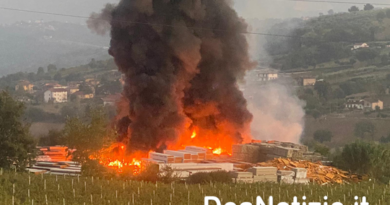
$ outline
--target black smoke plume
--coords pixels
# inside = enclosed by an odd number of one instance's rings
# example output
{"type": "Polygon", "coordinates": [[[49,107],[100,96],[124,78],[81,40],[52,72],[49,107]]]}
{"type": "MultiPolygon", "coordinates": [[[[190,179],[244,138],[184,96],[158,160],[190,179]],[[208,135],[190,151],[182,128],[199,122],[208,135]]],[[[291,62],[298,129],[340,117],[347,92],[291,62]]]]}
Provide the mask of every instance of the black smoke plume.
{"type": "Polygon", "coordinates": [[[194,127],[240,142],[247,133],[252,116],[247,109],[247,103],[237,85],[238,81],[244,77],[245,72],[254,67],[248,56],[248,46],[244,33],[248,27],[232,8],[228,0],[121,0],[119,4],[112,10],[110,19],[111,29],[111,46],[109,52],[114,58],[120,70],[125,76],[125,85],[123,93],[128,103],[126,104],[127,116],[118,123],[119,129],[126,133],[130,150],[156,150],[176,141],[194,127]]]}

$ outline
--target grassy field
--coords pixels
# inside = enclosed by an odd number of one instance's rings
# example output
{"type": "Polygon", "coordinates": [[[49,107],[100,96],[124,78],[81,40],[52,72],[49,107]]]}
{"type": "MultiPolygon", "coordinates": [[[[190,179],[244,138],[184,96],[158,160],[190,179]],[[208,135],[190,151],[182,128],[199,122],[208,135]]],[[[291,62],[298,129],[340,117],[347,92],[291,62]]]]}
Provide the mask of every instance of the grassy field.
{"type": "Polygon", "coordinates": [[[110,180],[93,178],[61,176],[37,175],[33,175],[18,173],[6,173],[0,176],[0,204],[11,205],[13,200],[15,205],[26,205],[35,204],[42,205],[46,204],[53,205],[73,205],[92,204],[101,205],[105,204],[118,205],[170,205],[200,205],[204,204],[204,196],[217,196],[224,204],[230,201],[239,204],[243,202],[250,202],[254,204],[256,197],[260,196],[264,199],[268,199],[269,195],[274,197],[274,204],[284,201],[291,202],[294,195],[301,199],[304,194],[307,198],[306,202],[324,202],[323,197],[326,195],[330,204],[334,202],[339,201],[345,204],[353,204],[354,201],[353,196],[366,196],[369,203],[373,205],[384,205],[390,203],[390,197],[389,186],[373,182],[362,182],[357,184],[341,185],[331,185],[323,186],[311,184],[312,185],[283,185],[272,183],[242,184],[221,184],[187,185],[183,183],[161,184],[163,183],[148,183],[136,181],[128,181],[113,179],[110,180]]]}

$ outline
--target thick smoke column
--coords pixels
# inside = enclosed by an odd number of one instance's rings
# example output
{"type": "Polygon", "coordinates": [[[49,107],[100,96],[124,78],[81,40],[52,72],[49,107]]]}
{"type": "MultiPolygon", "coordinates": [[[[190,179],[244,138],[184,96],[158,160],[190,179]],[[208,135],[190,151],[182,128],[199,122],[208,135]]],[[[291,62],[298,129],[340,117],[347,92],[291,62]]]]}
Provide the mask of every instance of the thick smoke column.
{"type": "Polygon", "coordinates": [[[101,13],[92,13],[90,17],[87,21],[88,28],[100,35],[105,35],[108,30],[109,32],[110,27],[111,15],[112,10],[116,7],[112,4],[106,4],[105,9],[104,7],[101,11],[101,13]]]}
{"type": "Polygon", "coordinates": [[[304,126],[304,119],[305,113],[302,107],[304,107],[304,103],[296,96],[291,88],[293,86],[280,82],[268,83],[262,86],[247,86],[245,93],[248,97],[249,104],[248,108],[252,112],[254,116],[251,128],[253,137],[257,139],[274,140],[298,143],[300,143],[300,138],[303,132],[304,126]]]}
{"type": "MultiPolygon", "coordinates": [[[[229,140],[235,142],[241,142],[247,135],[252,116],[247,109],[246,101],[237,85],[238,81],[244,77],[246,71],[254,67],[248,56],[248,45],[244,33],[248,27],[237,15],[226,0],[122,0],[111,12],[111,46],[109,52],[114,58],[120,70],[125,76],[126,81],[123,94],[127,101],[125,109],[128,115],[118,122],[120,132],[127,134],[125,138],[129,144],[130,150],[156,150],[160,148],[180,141],[179,137],[187,134],[192,129],[196,127],[202,133],[223,136],[222,140],[229,140]]],[[[91,22],[92,27],[101,28],[91,22]]]]}

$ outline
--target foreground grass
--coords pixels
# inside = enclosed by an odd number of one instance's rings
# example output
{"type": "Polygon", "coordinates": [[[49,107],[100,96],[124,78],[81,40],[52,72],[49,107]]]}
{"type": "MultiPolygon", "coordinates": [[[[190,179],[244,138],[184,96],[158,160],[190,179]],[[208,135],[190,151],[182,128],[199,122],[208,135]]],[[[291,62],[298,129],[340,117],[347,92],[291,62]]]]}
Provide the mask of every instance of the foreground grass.
{"type": "Polygon", "coordinates": [[[24,173],[6,173],[0,176],[0,204],[8,205],[12,205],[14,200],[14,205],[25,205],[29,204],[42,205],[62,205],[66,204],[71,205],[90,204],[133,205],[184,205],[188,204],[195,205],[200,205],[204,204],[204,196],[216,196],[222,200],[222,204],[231,201],[237,204],[246,201],[254,203],[257,195],[267,199],[271,194],[274,198],[274,205],[281,201],[292,202],[293,195],[302,198],[303,194],[307,196],[306,202],[323,202],[323,196],[328,195],[330,204],[336,201],[340,201],[344,204],[354,204],[353,196],[367,196],[368,202],[372,205],[385,205],[390,204],[390,190],[388,185],[381,184],[373,182],[363,182],[355,184],[321,186],[312,184],[310,185],[284,185],[268,183],[248,184],[219,184],[189,185],[182,183],[165,184],[159,183],[150,183],[135,181],[128,181],[113,179],[110,180],[93,178],[61,176],[39,175],[35,175],[24,173]]]}

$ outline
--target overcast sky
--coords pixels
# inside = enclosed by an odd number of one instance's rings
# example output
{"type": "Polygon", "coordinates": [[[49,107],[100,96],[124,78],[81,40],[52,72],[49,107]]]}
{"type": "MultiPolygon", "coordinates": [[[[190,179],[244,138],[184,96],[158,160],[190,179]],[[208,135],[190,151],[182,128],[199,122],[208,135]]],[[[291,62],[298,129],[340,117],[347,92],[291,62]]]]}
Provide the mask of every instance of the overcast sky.
{"type": "MultiPolygon", "coordinates": [[[[283,18],[309,16],[313,16],[317,15],[321,12],[325,13],[332,8],[336,11],[346,11],[352,4],[313,3],[307,2],[293,2],[286,0],[234,0],[234,6],[240,15],[241,16],[248,19],[283,18]]],[[[60,13],[82,16],[89,16],[90,13],[94,11],[98,11],[107,3],[114,3],[119,1],[117,0],[0,0],[0,7],[6,7],[47,12],[60,13]]],[[[42,20],[49,21],[53,20],[77,22],[81,23],[86,21],[84,19],[63,17],[48,15],[34,14],[14,11],[0,10],[0,23],[10,23],[22,20],[42,20]]],[[[376,0],[375,3],[389,3],[389,0],[376,0]]],[[[355,2],[368,2],[365,0],[355,0],[355,2]]],[[[358,6],[361,8],[364,6],[360,5],[358,6]]]]}

